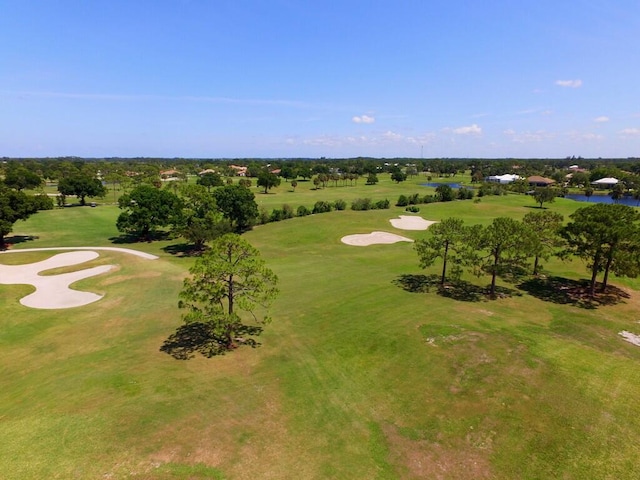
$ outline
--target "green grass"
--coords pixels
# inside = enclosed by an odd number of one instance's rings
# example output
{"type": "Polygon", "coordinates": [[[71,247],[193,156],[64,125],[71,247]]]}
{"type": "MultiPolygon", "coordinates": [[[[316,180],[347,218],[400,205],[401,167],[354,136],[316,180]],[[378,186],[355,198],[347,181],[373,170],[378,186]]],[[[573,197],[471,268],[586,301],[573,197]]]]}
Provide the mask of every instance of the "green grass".
{"type": "MultiPolygon", "coordinates": [[[[172,257],[161,248],[178,240],[122,245],[162,255],[154,262],[123,254],[100,251],[101,261],[119,266],[115,273],[84,280],[81,287],[106,294],[101,302],[67,311],[32,310],[17,304],[31,286],[0,286],[0,471],[5,479],[39,478],[192,479],[458,478],[527,479],[636,478],[640,439],[640,349],[623,341],[616,333],[623,329],[638,332],[638,283],[613,279],[615,284],[631,289],[631,297],[616,305],[590,309],[544,301],[524,293],[498,300],[458,301],[432,293],[412,293],[397,286],[399,276],[438,273],[439,266],[421,271],[411,243],[352,248],[339,242],[344,235],[385,229],[417,240],[429,232],[397,231],[388,221],[405,210],[395,209],[364,212],[345,211],[299,218],[258,227],[245,235],[279,276],[281,291],[258,349],[241,349],[222,357],[179,361],[159,351],[163,341],[181,324],[176,298],[192,259],[172,257]]],[[[16,234],[39,236],[14,247],[112,245],[118,208],[102,205],[97,208],[77,207],[41,212],[16,226],[16,234]]],[[[471,201],[421,205],[420,216],[433,221],[455,215],[470,223],[488,223],[497,216],[523,217],[535,205],[529,197],[511,195],[471,201]]],[[[429,191],[413,183],[346,187],[287,191],[286,184],[263,198],[276,207],[283,203],[312,205],[318,199],[362,197],[397,199],[397,195],[429,191]]],[[[546,268],[554,274],[576,279],[588,276],[583,263],[550,261],[546,268]]],[[[47,252],[0,256],[0,263],[32,262],[48,257],[47,252]]],[[[567,216],[582,204],[559,199],[548,207],[567,216]]],[[[467,277],[470,282],[485,286],[490,279],[467,277]]]]}

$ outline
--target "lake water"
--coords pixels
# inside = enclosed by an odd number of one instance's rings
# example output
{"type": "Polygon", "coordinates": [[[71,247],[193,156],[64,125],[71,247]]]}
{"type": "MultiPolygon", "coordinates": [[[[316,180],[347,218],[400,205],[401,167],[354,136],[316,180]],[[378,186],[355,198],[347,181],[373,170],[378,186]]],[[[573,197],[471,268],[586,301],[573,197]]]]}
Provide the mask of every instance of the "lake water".
{"type": "Polygon", "coordinates": [[[458,183],[446,183],[430,182],[428,183],[424,183],[420,185],[425,186],[432,187],[436,188],[441,185],[449,185],[452,189],[457,189],[464,186],[458,183]]]}
{"type": "MultiPolygon", "coordinates": [[[[615,203],[609,195],[592,195],[590,198],[582,194],[566,194],[565,198],[582,202],[597,203],[602,203],[611,204],[615,203]]],[[[618,203],[630,206],[638,206],[638,201],[630,197],[624,197],[618,201],[618,203]]]]}

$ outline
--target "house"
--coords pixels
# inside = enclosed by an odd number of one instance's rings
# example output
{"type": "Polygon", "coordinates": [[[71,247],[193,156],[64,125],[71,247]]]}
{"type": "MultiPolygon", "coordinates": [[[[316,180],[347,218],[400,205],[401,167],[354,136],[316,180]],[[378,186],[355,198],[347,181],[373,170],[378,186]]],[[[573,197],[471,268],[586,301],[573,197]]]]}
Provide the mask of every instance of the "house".
{"type": "Polygon", "coordinates": [[[160,171],[160,175],[162,180],[177,180],[177,176],[180,172],[174,169],[169,169],[171,170],[160,171]]]}
{"type": "Polygon", "coordinates": [[[620,182],[619,181],[619,180],[615,178],[611,177],[607,177],[600,179],[593,182],[590,184],[592,185],[599,188],[611,188],[620,182]]]}
{"type": "Polygon", "coordinates": [[[554,179],[547,178],[540,176],[535,175],[527,178],[527,181],[530,186],[539,187],[546,187],[552,185],[556,183],[554,179]]]}
{"type": "Polygon", "coordinates": [[[200,176],[211,173],[217,173],[217,171],[213,169],[206,169],[199,172],[198,173],[199,177],[200,176]]]}
{"type": "Polygon", "coordinates": [[[245,166],[229,165],[229,169],[234,171],[237,176],[245,177],[247,172],[247,167],[245,166]]]}
{"type": "Polygon", "coordinates": [[[502,175],[492,175],[484,178],[486,182],[504,184],[508,184],[512,183],[517,180],[523,178],[514,174],[506,174],[502,175]]]}

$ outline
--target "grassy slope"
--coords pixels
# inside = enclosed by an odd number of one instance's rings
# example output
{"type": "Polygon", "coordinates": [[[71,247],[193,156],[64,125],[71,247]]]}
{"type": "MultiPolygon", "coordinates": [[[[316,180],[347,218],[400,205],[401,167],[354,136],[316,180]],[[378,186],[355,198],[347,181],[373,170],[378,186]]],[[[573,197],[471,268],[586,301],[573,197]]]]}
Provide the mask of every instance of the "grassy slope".
{"type": "MultiPolygon", "coordinates": [[[[396,231],[387,221],[403,211],[395,208],[389,211],[335,212],[258,227],[246,235],[280,277],[281,294],[273,307],[274,322],[264,334],[262,347],[217,358],[177,361],[157,350],[180,323],[176,297],[191,259],[170,258],[160,248],[170,242],[132,245],[163,256],[159,261],[148,261],[117,253],[102,253],[105,262],[120,266],[116,274],[84,280],[82,286],[107,295],[100,303],[67,311],[35,311],[16,303],[29,286],[0,287],[0,362],[4,369],[0,381],[0,470],[6,478],[161,478],[635,478],[640,439],[638,349],[620,340],[618,330],[634,330],[638,309],[638,293],[619,305],[591,310],[545,302],[525,294],[496,301],[462,302],[427,293],[409,293],[394,283],[402,274],[422,274],[410,243],[353,248],[339,243],[340,236],[383,229],[417,239],[429,233],[396,231]]],[[[15,232],[40,236],[20,247],[99,244],[111,245],[117,208],[73,208],[40,213],[18,227],[15,232]]],[[[496,215],[524,216],[532,199],[511,196],[420,207],[422,217],[435,220],[454,215],[469,221],[487,223],[496,215]]],[[[420,187],[385,183],[379,197],[363,186],[294,193],[282,191],[265,196],[279,206],[282,198],[294,195],[308,205],[337,194],[395,199],[399,193],[418,193],[420,187]]],[[[583,265],[551,263],[552,272],[577,278],[586,276],[583,265]]],[[[47,254],[24,254],[0,257],[1,262],[34,261],[47,254]]],[[[567,215],[579,205],[560,199],[550,207],[567,215]]]]}

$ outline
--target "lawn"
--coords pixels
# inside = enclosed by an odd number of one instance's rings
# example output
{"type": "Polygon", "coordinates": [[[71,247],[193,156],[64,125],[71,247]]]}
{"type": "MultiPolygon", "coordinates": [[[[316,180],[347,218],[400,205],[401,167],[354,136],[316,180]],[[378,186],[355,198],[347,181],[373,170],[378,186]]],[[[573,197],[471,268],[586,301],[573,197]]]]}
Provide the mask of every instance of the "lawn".
{"type": "MultiPolygon", "coordinates": [[[[640,453],[640,349],[620,339],[619,330],[638,331],[639,298],[637,281],[612,279],[630,295],[614,305],[590,308],[530,294],[513,284],[501,283],[511,294],[492,302],[481,296],[462,300],[410,288],[403,279],[438,273],[438,265],[423,272],[410,243],[352,248],[339,242],[343,235],[383,230],[418,239],[429,233],[395,230],[388,221],[405,211],[394,206],[390,210],[333,212],[259,226],[245,235],[280,278],[280,295],[272,308],[273,323],[266,328],[259,349],[240,349],[226,356],[178,361],[158,349],[181,323],[176,297],[193,259],[172,256],[163,249],[178,240],[118,245],[161,255],[159,260],[149,261],[114,252],[99,252],[104,262],[119,266],[115,273],[83,280],[79,287],[106,295],[99,303],[68,310],[31,310],[17,303],[30,287],[0,285],[0,364],[0,469],[3,478],[223,479],[411,479],[426,478],[461,479],[637,478],[637,459],[640,453]]],[[[112,245],[118,208],[102,205],[96,208],[74,207],[39,213],[16,227],[16,234],[37,236],[14,247],[112,245]]],[[[313,190],[301,181],[294,193],[284,184],[267,195],[256,193],[257,200],[270,207],[365,197],[395,201],[398,195],[430,191],[415,179],[399,186],[385,179],[377,186],[358,185],[313,190]]],[[[433,221],[455,215],[470,223],[488,223],[497,216],[523,217],[535,204],[530,197],[512,195],[421,206],[420,216],[433,221]]],[[[583,263],[551,261],[547,266],[551,274],[572,279],[588,277],[583,263]]],[[[0,255],[1,263],[31,262],[47,257],[46,253],[0,255]]],[[[582,205],[560,198],[548,207],[567,215],[582,205]]],[[[490,278],[465,277],[472,285],[485,286],[490,278]]]]}

